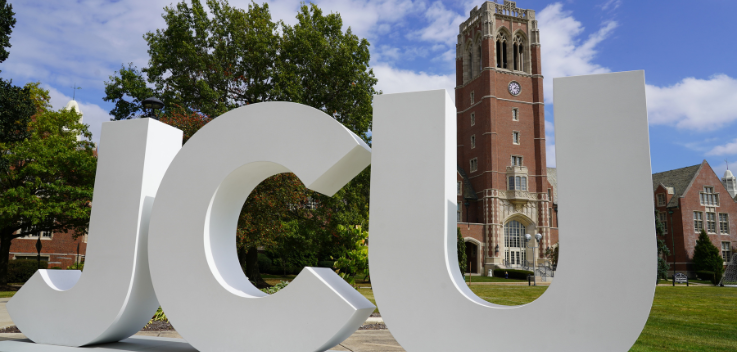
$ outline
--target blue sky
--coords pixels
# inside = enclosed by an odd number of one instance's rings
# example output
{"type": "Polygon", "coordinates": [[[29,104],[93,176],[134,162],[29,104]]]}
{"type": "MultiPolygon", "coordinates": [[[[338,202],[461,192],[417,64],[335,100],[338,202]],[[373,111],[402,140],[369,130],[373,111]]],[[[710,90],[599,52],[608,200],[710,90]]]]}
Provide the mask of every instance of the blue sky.
{"type": "MultiPolygon", "coordinates": [[[[639,0],[559,1],[525,0],[516,2],[518,7],[535,10],[541,32],[543,71],[545,80],[546,120],[549,166],[554,166],[552,78],[565,76],[644,69],[646,73],[653,173],[697,164],[706,158],[720,177],[725,169],[725,158],[737,169],[737,73],[735,36],[737,32],[737,2],[730,0],[698,1],[653,1],[639,0]]],[[[74,1],[10,0],[16,13],[17,23],[12,35],[9,59],[0,65],[1,76],[19,85],[38,80],[51,91],[53,108],[62,108],[71,98],[74,84],[83,87],[75,94],[94,136],[98,142],[101,123],[110,119],[108,113],[112,105],[103,101],[104,83],[122,64],[131,62],[140,68],[147,65],[148,56],[143,34],[163,27],[162,11],[173,0],[80,0],[74,1]]],[[[365,0],[322,0],[314,2],[325,11],[340,13],[346,26],[371,43],[371,64],[379,81],[377,88],[387,93],[445,88],[452,95],[455,78],[455,48],[458,26],[481,1],[365,0]]],[[[296,0],[268,0],[274,18],[292,24],[300,2],[296,0]]],[[[246,8],[250,0],[231,0],[231,5],[246,8]]]]}

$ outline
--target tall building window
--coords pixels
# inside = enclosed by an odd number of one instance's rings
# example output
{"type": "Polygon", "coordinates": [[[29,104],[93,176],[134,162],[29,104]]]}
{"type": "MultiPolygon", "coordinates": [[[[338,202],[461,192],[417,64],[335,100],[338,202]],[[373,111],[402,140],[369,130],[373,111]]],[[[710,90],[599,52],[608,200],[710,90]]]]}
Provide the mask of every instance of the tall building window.
{"type": "Polygon", "coordinates": [[[694,228],[695,232],[700,232],[703,228],[703,213],[701,212],[695,211],[694,214],[694,228]]]}
{"type": "Polygon", "coordinates": [[[516,131],[514,131],[513,134],[513,144],[520,144],[520,132],[516,131]]]}
{"type": "Polygon", "coordinates": [[[457,204],[457,222],[460,222],[462,218],[461,209],[461,205],[459,204],[457,204]]]}
{"type": "Polygon", "coordinates": [[[471,138],[471,147],[472,149],[475,148],[476,144],[475,135],[472,135],[471,138]]]}
{"type": "Polygon", "coordinates": [[[457,181],[457,195],[459,195],[459,197],[462,193],[462,183],[461,181],[457,181]]]}
{"type": "Polygon", "coordinates": [[[471,90],[470,97],[471,104],[474,104],[475,102],[475,93],[476,92],[472,91],[471,90]]]}
{"type": "Polygon", "coordinates": [[[550,187],[547,191],[548,196],[548,200],[551,201],[552,201],[552,193],[550,187]]]}
{"type": "Polygon", "coordinates": [[[731,242],[723,242],[721,243],[722,251],[722,256],[725,262],[730,262],[731,256],[731,242]]]}
{"type": "Polygon", "coordinates": [[[476,125],[475,124],[475,114],[473,111],[470,116],[471,127],[472,126],[476,125]]]}
{"type": "Polygon", "coordinates": [[[514,121],[518,121],[519,119],[519,113],[517,108],[513,108],[512,111],[512,116],[514,121]]]}
{"type": "Polygon", "coordinates": [[[707,217],[707,232],[710,233],[716,233],[716,214],[712,212],[708,212],[706,213],[707,217]]]}
{"type": "Polygon", "coordinates": [[[553,227],[552,218],[553,207],[549,207],[548,212],[548,225],[549,227],[553,227]]]}
{"type": "Polygon", "coordinates": [[[665,212],[659,212],[658,215],[659,215],[659,219],[662,224],[664,228],[664,233],[668,233],[667,217],[667,213],[665,212]]]}
{"type": "Polygon", "coordinates": [[[527,177],[523,176],[509,176],[508,179],[508,190],[517,190],[526,191],[527,189],[527,177]]]}
{"type": "Polygon", "coordinates": [[[474,172],[477,171],[477,166],[478,168],[477,162],[477,158],[474,158],[470,160],[470,172],[474,172]]]}
{"type": "Polygon", "coordinates": [[[719,206],[719,201],[718,194],[714,192],[714,188],[709,186],[706,186],[700,194],[700,199],[701,205],[715,206],[719,206]]]}
{"type": "Polygon", "coordinates": [[[514,70],[524,71],[524,60],[523,39],[520,35],[516,35],[514,39],[513,50],[514,70]]]}
{"type": "Polygon", "coordinates": [[[507,68],[507,45],[506,41],[507,39],[504,33],[501,32],[497,34],[496,41],[496,53],[497,63],[496,67],[501,68],[507,68]]]}
{"type": "Polygon", "coordinates": [[[511,156],[512,166],[521,166],[523,165],[522,162],[523,159],[522,156],[513,156],[515,155],[511,156]]]}
{"type": "Polygon", "coordinates": [[[719,219],[720,233],[725,234],[729,234],[729,227],[728,214],[722,213],[719,214],[719,219]]]}
{"type": "Polygon", "coordinates": [[[665,194],[660,193],[658,194],[657,195],[657,205],[660,206],[665,206],[665,194]]]}

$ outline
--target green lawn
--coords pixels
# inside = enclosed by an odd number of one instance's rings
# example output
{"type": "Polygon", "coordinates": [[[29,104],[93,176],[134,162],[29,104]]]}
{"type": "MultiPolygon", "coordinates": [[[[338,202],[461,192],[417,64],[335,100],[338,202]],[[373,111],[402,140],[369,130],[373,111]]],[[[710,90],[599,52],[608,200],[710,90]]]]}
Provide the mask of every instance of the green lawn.
{"type": "Polygon", "coordinates": [[[2,298],[13,297],[14,295],[17,291],[0,291],[0,298],[2,298]]]}
{"type": "MultiPolygon", "coordinates": [[[[471,279],[472,286],[474,282],[527,282],[527,280],[512,279],[508,279],[497,277],[477,276],[473,276],[471,279]]],[[[465,275],[467,276],[464,276],[466,282],[470,281],[469,280],[469,276],[465,275]]]]}

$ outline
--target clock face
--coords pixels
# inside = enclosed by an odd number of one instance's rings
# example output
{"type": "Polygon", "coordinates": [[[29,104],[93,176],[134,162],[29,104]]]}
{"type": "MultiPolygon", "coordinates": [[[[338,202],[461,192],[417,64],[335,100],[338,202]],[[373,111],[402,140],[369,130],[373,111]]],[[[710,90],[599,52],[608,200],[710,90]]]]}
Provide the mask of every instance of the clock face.
{"type": "Polygon", "coordinates": [[[521,91],[521,87],[519,83],[515,81],[513,81],[509,83],[508,88],[510,94],[514,96],[515,96],[519,95],[521,91]]]}

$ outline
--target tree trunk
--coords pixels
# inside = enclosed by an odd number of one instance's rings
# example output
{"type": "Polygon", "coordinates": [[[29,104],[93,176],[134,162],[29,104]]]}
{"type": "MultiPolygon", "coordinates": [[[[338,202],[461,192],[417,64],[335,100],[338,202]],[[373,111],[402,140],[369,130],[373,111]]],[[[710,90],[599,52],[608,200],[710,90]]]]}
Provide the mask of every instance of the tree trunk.
{"type": "Polygon", "coordinates": [[[265,288],[272,286],[264,281],[260,274],[258,263],[258,249],[255,247],[251,247],[246,251],[245,256],[245,273],[249,280],[258,288],[265,288]]]}
{"type": "Polygon", "coordinates": [[[0,287],[6,287],[8,282],[8,268],[9,254],[12,238],[12,233],[8,235],[4,233],[0,235],[0,287]]]}

